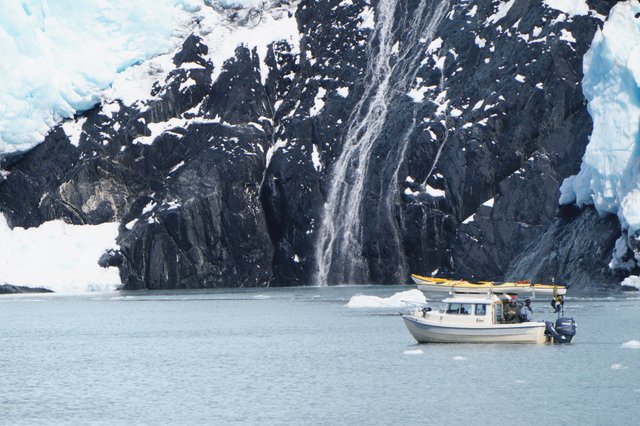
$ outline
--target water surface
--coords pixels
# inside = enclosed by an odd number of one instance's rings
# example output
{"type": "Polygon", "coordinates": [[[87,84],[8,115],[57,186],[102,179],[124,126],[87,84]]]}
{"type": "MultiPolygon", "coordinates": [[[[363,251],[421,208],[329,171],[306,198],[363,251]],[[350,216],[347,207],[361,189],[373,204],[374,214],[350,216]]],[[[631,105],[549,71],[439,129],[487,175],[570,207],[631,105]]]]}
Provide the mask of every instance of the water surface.
{"type": "MultiPolygon", "coordinates": [[[[91,293],[79,295],[25,295],[0,297],[0,424],[402,424],[636,424],[640,415],[640,349],[621,348],[622,343],[640,339],[640,293],[575,296],[567,302],[567,314],[576,318],[579,332],[573,344],[567,346],[416,344],[405,328],[397,308],[348,308],[344,306],[355,293],[386,297],[413,287],[342,287],[332,288],[259,289],[181,292],[91,293]]],[[[554,318],[547,304],[537,304],[536,318],[554,318]]]]}

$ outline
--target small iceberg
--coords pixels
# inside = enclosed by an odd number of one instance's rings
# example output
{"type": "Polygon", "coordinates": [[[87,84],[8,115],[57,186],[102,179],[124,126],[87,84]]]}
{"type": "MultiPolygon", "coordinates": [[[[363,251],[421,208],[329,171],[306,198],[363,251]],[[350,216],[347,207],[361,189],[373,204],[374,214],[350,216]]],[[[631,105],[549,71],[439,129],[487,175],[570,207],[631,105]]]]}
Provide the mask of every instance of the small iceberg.
{"type": "Polygon", "coordinates": [[[467,358],[463,356],[455,356],[454,355],[453,360],[458,361],[463,361],[467,360],[467,358]]]}
{"type": "Polygon", "coordinates": [[[615,370],[625,369],[628,367],[626,367],[621,364],[616,363],[616,364],[611,365],[610,369],[615,370]]]}
{"type": "Polygon", "coordinates": [[[349,301],[345,306],[349,308],[402,308],[406,307],[406,302],[422,304],[427,304],[427,299],[421,291],[416,289],[396,293],[388,298],[383,298],[375,296],[359,295],[352,296],[349,301]]]}
{"type": "Polygon", "coordinates": [[[424,353],[423,350],[419,349],[414,349],[416,350],[405,350],[404,353],[406,355],[421,355],[424,353]]]}
{"type": "Polygon", "coordinates": [[[640,349],[640,341],[635,340],[631,340],[629,341],[624,343],[620,346],[623,348],[640,349]]]}

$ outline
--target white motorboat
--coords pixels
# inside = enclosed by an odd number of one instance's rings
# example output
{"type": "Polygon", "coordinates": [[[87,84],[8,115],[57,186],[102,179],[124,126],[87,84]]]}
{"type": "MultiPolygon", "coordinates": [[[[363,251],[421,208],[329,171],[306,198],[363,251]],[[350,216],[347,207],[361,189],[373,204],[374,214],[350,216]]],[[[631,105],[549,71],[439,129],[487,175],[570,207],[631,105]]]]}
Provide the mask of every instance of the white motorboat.
{"type": "Polygon", "coordinates": [[[566,343],[571,342],[576,330],[575,321],[571,318],[558,318],[555,324],[549,321],[522,321],[518,314],[522,304],[514,299],[513,295],[496,293],[489,291],[484,294],[472,293],[473,294],[455,292],[443,300],[445,308],[441,310],[434,310],[429,306],[416,306],[403,316],[406,326],[414,338],[420,343],[566,343]]]}

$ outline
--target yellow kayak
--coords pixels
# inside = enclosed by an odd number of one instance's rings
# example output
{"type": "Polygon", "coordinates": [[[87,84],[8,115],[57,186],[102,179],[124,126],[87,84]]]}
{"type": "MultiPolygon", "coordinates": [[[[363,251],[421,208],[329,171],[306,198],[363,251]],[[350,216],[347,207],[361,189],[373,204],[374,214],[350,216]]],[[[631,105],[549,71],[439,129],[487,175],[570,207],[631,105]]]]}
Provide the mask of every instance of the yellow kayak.
{"type": "Polygon", "coordinates": [[[411,277],[420,290],[430,292],[444,292],[471,293],[485,293],[489,292],[496,293],[523,294],[536,294],[557,296],[566,294],[566,286],[555,284],[536,284],[524,281],[518,282],[497,282],[481,281],[476,283],[464,280],[460,280],[429,277],[412,274],[411,277]]]}

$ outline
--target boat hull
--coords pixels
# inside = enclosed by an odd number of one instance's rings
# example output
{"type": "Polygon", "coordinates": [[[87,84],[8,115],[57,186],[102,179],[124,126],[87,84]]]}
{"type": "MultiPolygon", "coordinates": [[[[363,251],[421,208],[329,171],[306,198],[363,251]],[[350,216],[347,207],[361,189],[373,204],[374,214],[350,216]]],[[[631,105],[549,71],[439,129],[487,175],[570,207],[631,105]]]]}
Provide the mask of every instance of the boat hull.
{"type": "Polygon", "coordinates": [[[529,343],[536,344],[545,343],[546,339],[544,332],[545,328],[545,322],[535,322],[515,324],[497,324],[489,326],[477,327],[451,326],[422,320],[409,315],[402,315],[406,326],[413,337],[420,343],[529,343]]]}

